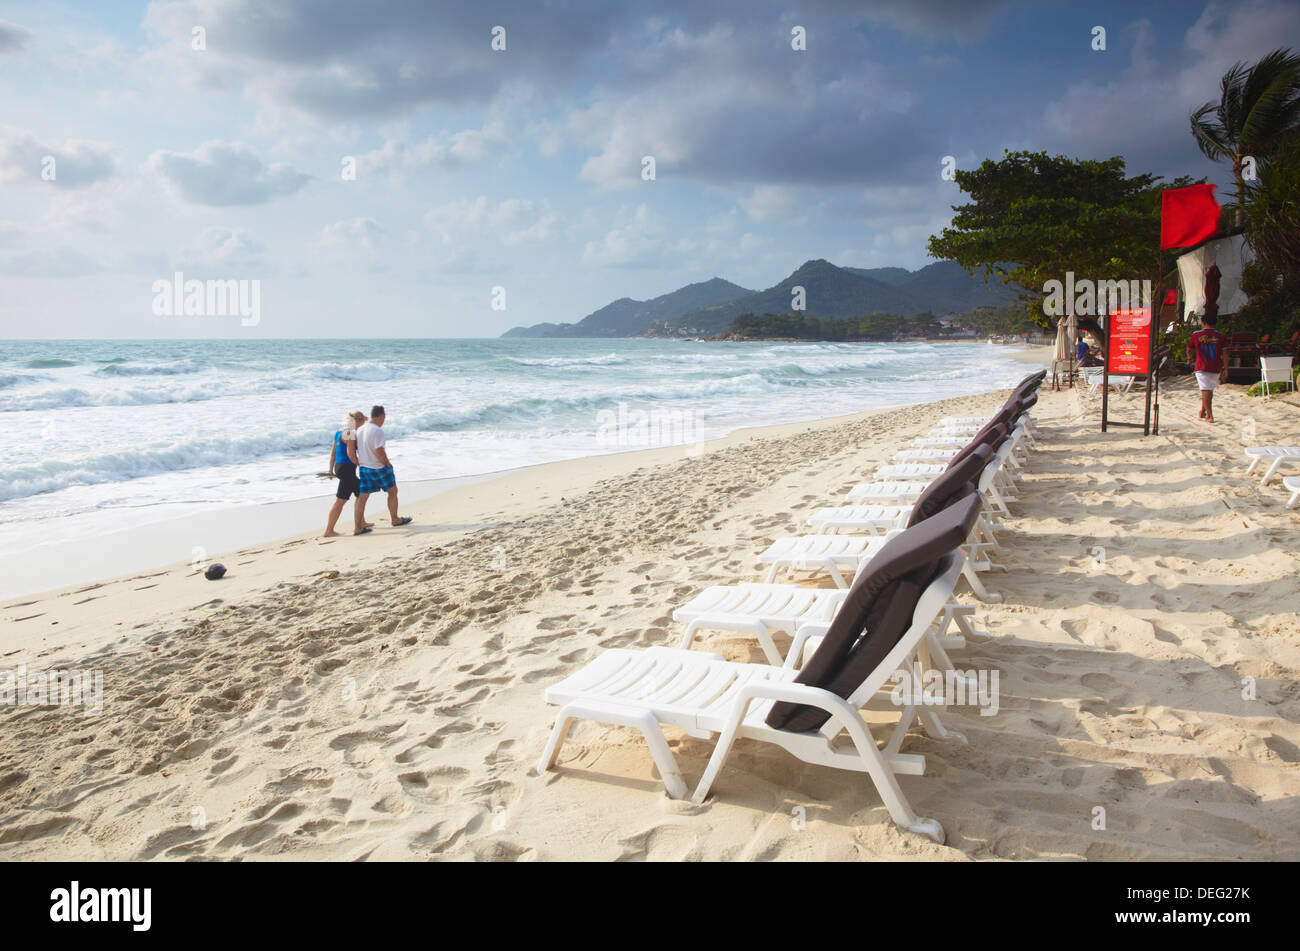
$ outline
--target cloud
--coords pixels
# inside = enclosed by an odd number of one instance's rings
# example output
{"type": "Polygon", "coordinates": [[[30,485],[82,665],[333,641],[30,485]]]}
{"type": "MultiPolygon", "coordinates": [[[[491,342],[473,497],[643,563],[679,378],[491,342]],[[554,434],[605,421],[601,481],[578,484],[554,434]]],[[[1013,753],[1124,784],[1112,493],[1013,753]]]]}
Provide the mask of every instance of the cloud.
{"type": "Polygon", "coordinates": [[[933,122],[917,120],[918,92],[897,72],[870,58],[864,39],[851,31],[833,33],[822,41],[817,54],[795,52],[774,43],[769,25],[737,26],[720,22],[693,34],[676,27],[620,40],[618,80],[604,84],[565,117],[569,138],[592,153],[583,164],[579,177],[603,188],[645,187],[641,177],[643,155],[655,157],[657,182],[683,178],[715,183],[828,184],[881,182],[915,171],[918,155],[941,155],[941,132],[933,122]]]}
{"type": "Polygon", "coordinates": [[[262,204],[276,197],[292,194],[301,188],[311,177],[286,163],[264,164],[250,148],[243,143],[204,142],[193,154],[159,150],[150,155],[147,165],[160,179],[174,197],[193,203],[219,207],[262,204]]]}
{"type": "Polygon", "coordinates": [[[25,247],[21,250],[0,252],[0,274],[15,277],[42,278],[65,278],[80,277],[100,272],[100,267],[88,256],[79,250],[66,246],[44,249],[32,249],[25,247]]]}
{"type": "Polygon", "coordinates": [[[106,143],[69,139],[58,145],[39,140],[31,132],[0,124],[0,181],[46,184],[62,188],[83,188],[112,177],[117,171],[116,149],[106,143]],[[42,176],[47,168],[52,170],[54,177],[48,181],[42,176]]]}
{"type": "Polygon", "coordinates": [[[617,25],[642,14],[602,0],[572,0],[560,9],[526,0],[496,4],[489,12],[476,4],[432,4],[424,0],[323,4],[313,0],[277,0],[273,15],[268,15],[263,0],[154,0],[147,9],[142,23],[155,39],[157,54],[185,83],[208,88],[242,89],[256,100],[290,107],[328,121],[412,114],[423,106],[488,102],[519,76],[551,87],[576,73],[587,51],[598,50],[617,25]],[[189,48],[192,26],[205,27],[208,48],[197,54],[189,48]],[[491,50],[491,28],[499,24],[506,28],[506,51],[491,50]]]}
{"type": "Polygon", "coordinates": [[[599,239],[587,242],[584,247],[581,260],[585,266],[629,268],[634,267],[661,267],[688,254],[695,248],[688,238],[669,243],[665,238],[663,224],[644,202],[629,213],[625,210],[620,215],[621,222],[599,239]]]}
{"type": "Polygon", "coordinates": [[[22,51],[33,35],[31,31],[17,24],[0,19],[0,56],[15,54],[22,51]]]}
{"type": "Polygon", "coordinates": [[[488,162],[499,154],[505,138],[502,122],[487,123],[483,129],[467,129],[447,135],[432,134],[420,142],[410,142],[405,132],[387,137],[381,147],[357,156],[358,178],[365,178],[381,175],[401,179],[412,173],[431,168],[451,170],[476,166],[488,162]]]}
{"type": "Polygon", "coordinates": [[[745,211],[751,221],[762,222],[776,220],[789,221],[799,217],[798,212],[806,210],[800,205],[796,189],[780,185],[758,185],[746,196],[739,199],[738,203],[745,211]]]}
{"type": "Polygon", "coordinates": [[[244,229],[219,226],[211,226],[204,229],[197,237],[194,245],[183,250],[178,257],[177,267],[181,269],[249,269],[263,267],[265,246],[244,229]]]}
{"type": "Polygon", "coordinates": [[[440,238],[443,244],[451,244],[463,237],[473,235],[492,235],[502,244],[510,246],[544,241],[550,238],[557,228],[559,217],[545,201],[538,202],[527,199],[510,199],[494,202],[481,195],[474,199],[458,199],[430,209],[424,216],[424,222],[429,231],[440,238]]]}
{"type": "Polygon", "coordinates": [[[1188,116],[1205,101],[1218,102],[1220,76],[1237,61],[1251,63],[1278,44],[1278,37],[1300,35],[1300,5],[1263,0],[1241,3],[1209,3],[1174,48],[1166,44],[1161,59],[1153,25],[1147,20],[1137,20],[1111,35],[1112,50],[1092,54],[1100,58],[1118,55],[1113,46],[1116,33],[1133,43],[1127,64],[1106,82],[1089,80],[1071,84],[1064,94],[1044,107],[1041,125],[1054,149],[1091,158],[1125,155],[1130,174],[1153,172],[1164,175],[1192,174],[1215,177],[1215,168],[1194,146],[1188,116]]]}
{"type": "Polygon", "coordinates": [[[317,242],[323,247],[351,249],[360,247],[369,250],[376,250],[386,239],[386,230],[370,217],[357,218],[337,221],[325,226],[317,242]]]}

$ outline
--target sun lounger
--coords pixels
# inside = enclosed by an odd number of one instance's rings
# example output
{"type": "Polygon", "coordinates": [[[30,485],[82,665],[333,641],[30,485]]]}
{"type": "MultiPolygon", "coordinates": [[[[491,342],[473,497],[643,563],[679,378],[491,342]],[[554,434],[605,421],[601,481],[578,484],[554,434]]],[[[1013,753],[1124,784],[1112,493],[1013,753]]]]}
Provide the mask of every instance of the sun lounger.
{"type": "MultiPolygon", "coordinates": [[[[1080,372],[1084,381],[1089,385],[1089,394],[1095,393],[1102,383],[1102,377],[1105,367],[1081,367],[1080,372]]],[[[1137,377],[1111,374],[1107,376],[1107,383],[1121,393],[1127,394],[1131,389],[1137,377]]]]}
{"type": "Polygon", "coordinates": [[[955,549],[968,534],[980,507],[973,497],[898,535],[856,582],[816,650],[802,669],[728,662],[716,654],[669,648],[607,650],[578,672],[547,689],[546,701],[562,706],[538,765],[539,773],[553,769],[571,723],[579,718],[641,730],[670,797],[686,798],[687,786],[662,730],[672,725],[699,739],[717,738],[710,759],[690,799],[703,802],[738,737],[774,744],[805,762],[867,773],[894,821],[905,829],[943,841],[944,831],[936,820],[917,817],[904,796],[895,774],[923,774],[925,757],[899,753],[910,724],[918,718],[931,736],[960,738],[944,729],[934,708],[909,695],[902,706],[885,706],[900,713],[889,738],[880,746],[860,711],[881,692],[896,669],[927,663],[925,633],[951,594],[964,557],[955,549]]]}
{"type": "Polygon", "coordinates": [[[1250,475],[1261,462],[1267,459],[1270,463],[1261,480],[1261,485],[1266,485],[1284,463],[1295,463],[1300,464],[1300,447],[1290,446],[1259,446],[1245,448],[1245,454],[1252,460],[1245,474],[1250,475]]]}
{"type": "Polygon", "coordinates": [[[949,449],[913,449],[898,451],[892,458],[895,463],[922,463],[941,462],[945,463],[951,460],[960,450],[956,448],[949,449]]]}
{"type": "Polygon", "coordinates": [[[1300,476],[1291,476],[1283,479],[1283,484],[1286,489],[1293,492],[1287,504],[1286,508],[1292,508],[1296,506],[1298,500],[1300,500],[1300,476]]]}
{"type": "Polygon", "coordinates": [[[874,480],[879,481],[912,480],[931,480],[943,472],[946,468],[946,464],[936,463],[924,463],[913,462],[893,464],[884,466],[874,472],[874,480]]]}

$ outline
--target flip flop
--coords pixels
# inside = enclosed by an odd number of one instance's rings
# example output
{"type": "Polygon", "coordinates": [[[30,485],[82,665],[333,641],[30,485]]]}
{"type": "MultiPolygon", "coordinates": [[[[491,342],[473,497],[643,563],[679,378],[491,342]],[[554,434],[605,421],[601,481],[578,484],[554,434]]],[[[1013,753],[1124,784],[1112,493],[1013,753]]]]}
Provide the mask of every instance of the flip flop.
{"type": "Polygon", "coordinates": [[[374,530],[370,526],[366,526],[359,532],[354,532],[354,536],[368,533],[374,530]]]}
{"type": "Polygon", "coordinates": [[[402,526],[411,522],[413,517],[401,517],[394,525],[394,527],[402,526]]]}

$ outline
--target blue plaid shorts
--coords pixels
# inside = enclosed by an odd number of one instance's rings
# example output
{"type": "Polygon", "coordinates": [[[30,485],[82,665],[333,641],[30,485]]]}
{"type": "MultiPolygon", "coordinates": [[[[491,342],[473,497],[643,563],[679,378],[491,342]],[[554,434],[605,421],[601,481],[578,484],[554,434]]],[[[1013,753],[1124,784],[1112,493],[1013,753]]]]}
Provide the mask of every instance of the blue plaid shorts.
{"type": "Polygon", "coordinates": [[[362,466],[358,468],[359,480],[359,494],[365,495],[388,490],[394,488],[396,484],[394,471],[392,466],[375,469],[362,466]]]}

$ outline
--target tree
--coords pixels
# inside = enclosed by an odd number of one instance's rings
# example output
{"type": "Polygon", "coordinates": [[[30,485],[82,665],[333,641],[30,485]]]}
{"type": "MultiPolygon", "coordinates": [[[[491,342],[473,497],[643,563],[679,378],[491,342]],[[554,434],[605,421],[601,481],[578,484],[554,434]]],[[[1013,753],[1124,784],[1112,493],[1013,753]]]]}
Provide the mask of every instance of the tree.
{"type": "Polygon", "coordinates": [[[1267,166],[1281,141],[1300,124],[1300,58],[1288,49],[1278,49],[1264,56],[1252,68],[1239,61],[1222,77],[1220,103],[1206,102],[1190,116],[1191,130],[1199,148],[1212,161],[1231,160],[1233,176],[1237,186],[1237,227],[1244,225],[1242,203],[1246,190],[1244,167],[1246,157],[1253,157],[1258,166],[1267,166]]]}
{"type": "Polygon", "coordinates": [[[1239,314],[1233,328],[1271,334],[1275,342],[1285,341],[1300,328],[1300,131],[1293,131],[1277,149],[1266,171],[1254,182],[1245,183],[1243,206],[1247,213],[1249,226],[1245,236],[1256,256],[1243,273],[1243,288],[1250,296],[1250,301],[1239,314]]]}
{"type": "MultiPolygon", "coordinates": [[[[1043,152],[1007,151],[1001,161],[986,160],[975,170],[956,170],[955,183],[973,200],[964,206],[954,206],[952,224],[927,242],[932,257],[954,260],[970,273],[980,266],[986,279],[993,273],[1024,290],[1025,311],[1038,325],[1050,328],[1054,324],[1041,309],[1044,284],[1049,280],[1063,280],[1067,271],[1092,280],[1151,280],[1154,288],[1159,282],[1160,191],[1195,183],[1183,177],[1167,184],[1149,173],[1128,177],[1122,156],[1099,161],[1050,156],[1043,152]]],[[[1089,319],[1079,323],[1103,339],[1099,324],[1089,319]]]]}

